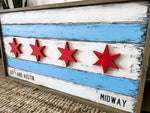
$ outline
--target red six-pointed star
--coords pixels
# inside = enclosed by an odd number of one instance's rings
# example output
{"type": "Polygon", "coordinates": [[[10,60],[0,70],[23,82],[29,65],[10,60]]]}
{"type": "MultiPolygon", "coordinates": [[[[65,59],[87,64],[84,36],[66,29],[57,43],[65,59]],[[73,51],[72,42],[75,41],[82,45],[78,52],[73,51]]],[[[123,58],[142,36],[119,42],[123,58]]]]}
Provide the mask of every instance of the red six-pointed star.
{"type": "Polygon", "coordinates": [[[22,52],[19,48],[21,45],[21,43],[19,44],[18,45],[15,38],[13,38],[13,43],[9,43],[9,44],[11,47],[11,51],[9,51],[14,53],[16,58],[18,57],[18,54],[22,54],[22,52]]]}
{"type": "Polygon", "coordinates": [[[108,49],[108,45],[107,44],[103,53],[102,53],[95,51],[93,51],[98,58],[99,58],[97,62],[92,65],[102,65],[103,69],[103,73],[105,73],[108,66],[113,67],[111,68],[120,69],[111,61],[114,59],[121,54],[117,54],[109,55],[108,49]]]}
{"type": "Polygon", "coordinates": [[[77,52],[77,49],[71,50],[69,50],[69,46],[67,41],[64,49],[59,47],[58,48],[58,49],[61,53],[62,55],[57,59],[61,60],[59,59],[65,60],[66,68],[68,66],[69,62],[69,60],[73,62],[78,62],[76,60],[72,55],[76,50],[77,52]]]}
{"type": "Polygon", "coordinates": [[[38,63],[40,60],[40,55],[42,57],[46,57],[44,53],[42,51],[45,47],[46,46],[41,46],[40,48],[38,40],[36,38],[35,45],[30,44],[31,47],[33,51],[31,54],[31,55],[35,55],[38,63]]]}

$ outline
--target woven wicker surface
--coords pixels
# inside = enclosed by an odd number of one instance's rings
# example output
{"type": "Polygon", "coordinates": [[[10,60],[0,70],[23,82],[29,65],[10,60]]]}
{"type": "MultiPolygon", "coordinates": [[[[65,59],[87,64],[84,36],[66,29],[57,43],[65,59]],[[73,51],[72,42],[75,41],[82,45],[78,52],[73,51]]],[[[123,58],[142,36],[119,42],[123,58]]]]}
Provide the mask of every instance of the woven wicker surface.
{"type": "Polygon", "coordinates": [[[105,112],[104,112],[99,109],[94,108],[88,105],[85,105],[74,101],[57,95],[42,91],[36,88],[25,85],[8,79],[6,78],[0,78],[0,113],[107,113],[105,112]]]}

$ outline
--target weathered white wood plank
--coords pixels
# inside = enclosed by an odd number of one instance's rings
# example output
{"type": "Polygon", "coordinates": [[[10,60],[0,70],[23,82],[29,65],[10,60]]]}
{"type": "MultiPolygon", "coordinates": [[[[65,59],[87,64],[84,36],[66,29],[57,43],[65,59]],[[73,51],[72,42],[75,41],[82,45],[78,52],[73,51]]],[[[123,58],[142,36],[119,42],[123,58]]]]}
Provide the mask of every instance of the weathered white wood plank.
{"type": "MultiPolygon", "coordinates": [[[[107,71],[106,70],[106,75],[114,76],[119,77],[123,77],[135,80],[139,80],[139,78],[141,70],[142,57],[144,46],[144,44],[133,44],[117,43],[111,44],[113,43],[94,42],[76,41],[75,41],[69,41],[70,50],[74,49],[78,49],[78,51],[73,55],[74,57],[77,61],[77,63],[71,62],[68,68],[70,68],[84,71],[96,73],[101,73],[103,74],[102,66],[99,66],[93,65],[98,59],[96,55],[92,51],[97,51],[103,53],[103,52],[105,48],[106,44],[108,44],[109,54],[114,54],[121,53],[119,54],[121,55],[114,59],[114,63],[120,68],[118,70],[113,68],[109,67],[107,71]]],[[[58,66],[65,67],[65,63],[64,60],[58,60],[58,59],[61,55],[61,54],[58,49],[58,47],[64,48],[65,46],[66,41],[65,40],[45,39],[39,39],[40,45],[41,46],[46,46],[44,50],[43,51],[46,56],[45,59],[41,57],[41,61],[39,62],[46,64],[50,64],[58,66]]],[[[23,53],[24,54],[19,54],[19,59],[22,59],[36,62],[36,60],[35,56],[31,55],[32,51],[31,46],[30,48],[29,44],[35,44],[35,39],[33,38],[24,38],[16,37],[17,43],[22,43],[21,48],[20,48],[23,53]]],[[[4,37],[4,45],[7,57],[16,57],[13,55],[15,54],[10,52],[11,48],[9,44],[13,39],[13,37],[4,37]]]]}
{"type": "Polygon", "coordinates": [[[32,11],[18,12],[1,14],[2,25],[3,24],[26,24],[33,23],[31,24],[42,23],[40,24],[49,23],[92,23],[90,22],[95,23],[99,22],[106,23],[127,22],[125,23],[136,22],[145,22],[145,18],[147,18],[147,16],[148,6],[144,4],[146,2],[136,2],[138,3],[132,2],[134,3],[110,4],[101,5],[93,6],[87,6],[72,8],[61,8],[57,9],[41,10],[32,11]]]}
{"type": "Polygon", "coordinates": [[[136,98],[133,98],[131,97],[118,94],[107,91],[95,89],[95,88],[86,87],[86,86],[79,85],[69,82],[58,79],[45,76],[36,74],[34,73],[28,72],[21,70],[16,69],[14,68],[8,67],[8,72],[9,76],[17,78],[31,82],[39,85],[43,85],[43,86],[55,89],[59,91],[60,91],[76,96],[93,101],[99,103],[113,107],[119,109],[130,112],[134,112],[134,109],[133,109],[136,105],[136,98]]]}
{"type": "Polygon", "coordinates": [[[57,66],[34,62],[33,62],[26,60],[17,59],[17,58],[6,57],[7,63],[8,66],[11,67],[18,69],[23,70],[41,75],[48,76],[55,78],[56,78],[67,81],[73,82],[73,83],[82,85],[98,89],[109,91],[116,93],[121,94],[128,96],[134,97],[135,99],[138,95],[138,91],[137,90],[139,85],[139,81],[137,81],[129,79],[122,78],[109,76],[107,75],[100,74],[88,72],[76,70],[74,69],[65,68],[57,66]]]}

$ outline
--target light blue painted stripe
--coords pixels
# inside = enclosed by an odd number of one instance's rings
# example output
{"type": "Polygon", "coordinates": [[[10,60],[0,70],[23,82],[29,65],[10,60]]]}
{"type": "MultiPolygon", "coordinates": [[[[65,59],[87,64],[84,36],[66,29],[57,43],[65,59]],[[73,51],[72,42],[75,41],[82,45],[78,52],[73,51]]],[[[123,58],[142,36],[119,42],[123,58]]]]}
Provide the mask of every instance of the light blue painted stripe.
{"type": "Polygon", "coordinates": [[[18,69],[27,71],[42,75],[44,75],[60,79],[72,82],[78,84],[100,89],[109,91],[133,97],[137,97],[139,82],[140,81],[131,80],[122,78],[114,77],[100,74],[90,73],[92,72],[87,72],[76,70],[71,69],[67,68],[59,67],[51,65],[34,62],[12,58],[11,57],[7,57],[7,60],[8,66],[18,69]]]}
{"type": "Polygon", "coordinates": [[[147,30],[147,25],[145,24],[135,23],[115,24],[104,24],[101,23],[97,24],[48,24],[28,25],[2,25],[2,31],[4,36],[10,36],[27,37],[46,38],[60,39],[75,40],[97,41],[115,42],[140,43],[145,43],[145,34],[147,30]]]}

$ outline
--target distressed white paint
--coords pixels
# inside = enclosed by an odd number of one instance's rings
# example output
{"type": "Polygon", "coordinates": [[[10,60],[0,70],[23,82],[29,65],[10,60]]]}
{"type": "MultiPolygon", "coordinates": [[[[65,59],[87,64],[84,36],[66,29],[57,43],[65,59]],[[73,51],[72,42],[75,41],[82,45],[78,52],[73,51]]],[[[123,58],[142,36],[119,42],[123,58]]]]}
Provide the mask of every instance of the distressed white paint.
{"type": "Polygon", "coordinates": [[[13,77],[28,81],[33,83],[47,87],[70,94],[76,96],[93,101],[99,103],[113,107],[119,109],[130,112],[134,112],[133,108],[136,106],[136,98],[134,98],[127,96],[110,92],[108,91],[100,90],[93,88],[76,84],[62,80],[54,78],[41,75],[35,74],[36,73],[27,72],[23,70],[19,70],[14,68],[8,67],[8,75],[13,77]],[[117,99],[121,98],[119,99],[127,100],[125,106],[121,105],[122,106],[108,102],[101,100],[100,99],[100,94],[103,94],[108,95],[114,97],[118,98],[117,99]],[[28,75],[34,76],[35,80],[34,81],[17,76],[18,71],[20,73],[22,73],[28,75]]]}
{"type": "Polygon", "coordinates": [[[142,24],[147,16],[147,14],[148,6],[144,4],[146,2],[139,2],[135,3],[131,3],[113,4],[109,4],[93,6],[88,6],[69,8],[61,8],[57,9],[39,10],[33,11],[17,12],[1,14],[1,23],[4,24],[31,24],[42,23],[40,24],[47,23],[88,23],[92,22],[95,23],[100,22],[104,23],[123,22],[142,22],[142,24]]]}
{"type": "MultiPolygon", "coordinates": [[[[96,73],[101,73],[103,74],[102,66],[99,66],[93,65],[98,59],[96,55],[92,51],[97,51],[103,53],[103,52],[105,48],[106,44],[108,44],[109,54],[115,54],[119,53],[122,54],[114,59],[114,63],[119,67],[119,70],[109,67],[106,72],[105,74],[108,75],[119,77],[123,77],[135,80],[139,80],[139,79],[141,68],[140,62],[138,58],[142,60],[142,56],[141,55],[143,51],[144,48],[144,44],[133,44],[115,43],[115,44],[99,42],[94,42],[76,41],[69,41],[70,50],[74,49],[78,49],[78,51],[74,53],[74,57],[77,61],[77,63],[71,62],[68,68],[72,68],[74,69],[86,71],[96,73]]],[[[61,54],[57,48],[59,47],[64,48],[65,46],[66,41],[65,40],[45,39],[39,39],[40,45],[41,46],[46,46],[46,48],[42,51],[45,53],[46,57],[41,57],[41,63],[50,64],[58,66],[65,67],[65,63],[64,60],[58,60],[58,59],[61,55],[61,54]]],[[[22,45],[20,49],[22,50],[23,54],[19,54],[19,59],[34,61],[36,62],[36,60],[35,56],[31,55],[32,51],[31,47],[28,45],[31,44],[35,45],[35,39],[33,38],[24,38],[16,37],[16,39],[18,43],[22,43],[22,45]]],[[[10,52],[11,48],[8,42],[12,42],[13,38],[14,37],[4,37],[4,45],[6,53],[7,56],[12,57],[16,57],[13,55],[15,54],[10,52]]]]}

